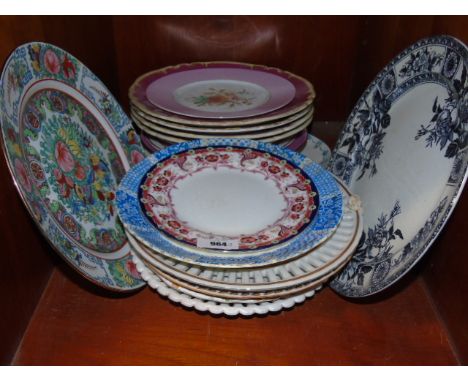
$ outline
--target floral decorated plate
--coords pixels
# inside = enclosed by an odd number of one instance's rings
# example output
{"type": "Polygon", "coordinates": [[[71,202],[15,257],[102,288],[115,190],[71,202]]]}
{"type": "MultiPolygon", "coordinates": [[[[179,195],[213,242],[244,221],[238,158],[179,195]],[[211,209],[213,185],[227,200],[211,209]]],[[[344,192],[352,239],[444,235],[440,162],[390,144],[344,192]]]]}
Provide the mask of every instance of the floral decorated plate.
{"type": "Polygon", "coordinates": [[[249,140],[225,139],[192,141],[171,146],[149,157],[131,170],[122,181],[117,194],[117,203],[121,219],[127,229],[140,241],[161,254],[194,264],[221,267],[243,267],[260,266],[286,260],[306,252],[330,236],[336,228],[342,217],[342,193],[332,175],[302,155],[277,146],[249,140]]]}
{"type": "Polygon", "coordinates": [[[352,191],[361,197],[364,208],[364,231],[356,253],[350,263],[331,285],[340,294],[351,297],[361,297],[374,294],[388,287],[409,271],[424,254],[440,232],[454,208],[466,182],[468,154],[466,149],[468,140],[468,49],[462,42],[446,35],[421,40],[404,51],[382,70],[360,99],[349,117],[333,154],[329,169],[347,183],[352,191]]]}
{"type": "Polygon", "coordinates": [[[118,183],[130,166],[143,159],[143,149],[130,121],[107,89],[93,73],[73,56],[53,45],[41,43],[30,43],[18,47],[10,56],[3,69],[0,85],[0,117],[4,151],[10,170],[22,199],[41,231],[58,253],[83,276],[103,287],[118,291],[126,291],[139,288],[145,284],[139,277],[131,260],[128,242],[123,228],[118,219],[115,204],[115,195],[118,183]]]}
{"type": "Polygon", "coordinates": [[[299,112],[312,104],[315,97],[315,92],[312,85],[305,79],[291,73],[275,68],[236,62],[203,62],[199,63],[191,63],[168,67],[156,70],[145,74],[136,79],[129,90],[129,97],[132,103],[142,111],[157,118],[191,126],[225,126],[254,125],[286,117],[299,112]],[[235,70],[251,71],[254,73],[263,73],[279,77],[288,82],[294,87],[294,94],[291,100],[282,107],[276,109],[264,114],[236,119],[205,118],[185,116],[168,111],[152,103],[148,98],[147,90],[154,82],[173,74],[188,72],[202,69],[220,69],[228,71],[235,70]]]}
{"type": "Polygon", "coordinates": [[[208,68],[192,68],[170,73],[159,78],[150,83],[146,89],[146,97],[154,105],[175,114],[180,114],[196,118],[245,118],[267,113],[285,106],[292,100],[295,94],[295,89],[292,83],[286,79],[273,73],[247,68],[208,68]]]}

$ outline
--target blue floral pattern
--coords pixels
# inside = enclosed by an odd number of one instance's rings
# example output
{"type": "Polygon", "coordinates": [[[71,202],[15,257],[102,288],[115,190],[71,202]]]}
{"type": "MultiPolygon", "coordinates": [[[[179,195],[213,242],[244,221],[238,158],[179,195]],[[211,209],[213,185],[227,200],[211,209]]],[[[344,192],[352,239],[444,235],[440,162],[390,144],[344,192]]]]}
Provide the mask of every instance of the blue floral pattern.
{"type": "Polygon", "coordinates": [[[461,79],[456,79],[453,83],[454,89],[450,90],[449,97],[441,102],[436,96],[432,107],[433,117],[429,123],[420,127],[415,138],[417,140],[425,136],[426,147],[439,146],[440,150],[445,150],[445,157],[450,158],[455,157],[458,153],[466,148],[468,141],[468,132],[466,128],[468,121],[468,83],[467,68],[465,65],[462,70],[461,79]]]}
{"type": "Polygon", "coordinates": [[[385,150],[385,139],[389,131],[399,128],[392,125],[391,113],[393,105],[403,95],[417,86],[428,83],[437,83],[446,89],[448,98],[435,97],[428,113],[430,117],[418,126],[410,126],[415,132],[413,136],[416,144],[422,143],[427,149],[440,150],[444,157],[451,160],[451,170],[437,206],[415,236],[411,237],[401,229],[402,223],[408,216],[398,199],[393,202],[393,209],[381,213],[379,218],[367,222],[356,254],[345,269],[330,285],[340,294],[351,297],[362,297],[381,291],[403,276],[425,253],[444,225],[456,204],[467,176],[468,160],[467,150],[468,94],[468,50],[464,44],[448,35],[421,40],[404,50],[382,70],[362,95],[347,121],[332,155],[329,169],[353,189],[355,182],[372,183],[382,164],[381,158],[385,150]]]}

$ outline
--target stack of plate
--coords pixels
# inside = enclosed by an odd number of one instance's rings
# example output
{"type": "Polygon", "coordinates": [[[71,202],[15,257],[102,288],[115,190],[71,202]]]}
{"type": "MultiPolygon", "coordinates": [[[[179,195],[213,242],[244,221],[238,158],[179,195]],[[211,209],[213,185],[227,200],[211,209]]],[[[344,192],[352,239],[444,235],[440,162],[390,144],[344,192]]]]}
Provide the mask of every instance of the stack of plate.
{"type": "Polygon", "coordinates": [[[149,285],[176,302],[216,314],[224,313],[229,315],[263,313],[289,307],[313,295],[316,290],[347,263],[359,240],[363,228],[358,199],[354,196],[325,169],[302,155],[279,146],[252,140],[226,139],[210,139],[186,142],[171,146],[148,157],[137,165],[123,178],[117,193],[117,207],[132,248],[137,268],[149,285]]]}
{"type": "Polygon", "coordinates": [[[209,62],[184,64],[168,67],[147,73],[137,79],[129,89],[132,119],[141,130],[144,144],[152,151],[159,149],[171,144],[197,139],[223,137],[258,140],[275,143],[295,149],[304,144],[307,138],[306,130],[312,119],[314,110],[313,103],[315,92],[310,82],[294,74],[274,68],[250,64],[229,62],[209,62]]]}

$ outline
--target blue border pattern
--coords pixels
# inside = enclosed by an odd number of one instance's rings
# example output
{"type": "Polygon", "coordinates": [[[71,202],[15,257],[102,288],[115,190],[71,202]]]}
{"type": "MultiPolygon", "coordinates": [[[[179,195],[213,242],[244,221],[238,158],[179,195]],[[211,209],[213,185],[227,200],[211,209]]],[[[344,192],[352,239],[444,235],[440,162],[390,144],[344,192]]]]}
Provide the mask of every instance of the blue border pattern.
{"type": "Polygon", "coordinates": [[[148,157],[133,168],[122,180],[117,193],[116,202],[120,218],[126,228],[141,241],[158,252],[182,261],[206,265],[240,267],[252,265],[258,266],[283,261],[303,254],[325,239],[334,231],[341,220],[343,209],[343,197],[338,185],[332,175],[320,166],[301,154],[276,145],[244,139],[219,138],[221,139],[212,139],[196,140],[173,145],[148,157]],[[227,253],[219,257],[219,252],[197,251],[190,250],[174,243],[162,234],[151,224],[141,208],[138,196],[138,191],[142,180],[148,171],[157,163],[164,160],[173,155],[187,150],[211,146],[231,146],[257,149],[285,159],[312,178],[319,194],[320,202],[319,209],[315,218],[303,231],[286,243],[258,253],[249,253],[248,255],[227,253]]]}

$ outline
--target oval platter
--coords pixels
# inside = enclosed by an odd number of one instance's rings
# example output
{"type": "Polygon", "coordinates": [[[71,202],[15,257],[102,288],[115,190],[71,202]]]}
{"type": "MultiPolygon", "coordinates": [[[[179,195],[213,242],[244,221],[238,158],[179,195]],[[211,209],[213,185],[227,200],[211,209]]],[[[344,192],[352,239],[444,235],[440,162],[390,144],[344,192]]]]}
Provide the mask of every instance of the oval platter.
{"type": "Polygon", "coordinates": [[[364,231],[356,253],[347,267],[331,284],[332,288],[340,294],[350,297],[362,297],[374,294],[387,288],[408,272],[426,252],[446,223],[460,196],[467,178],[468,104],[468,49],[461,41],[448,36],[439,36],[418,41],[400,54],[382,70],[360,98],[347,121],[334,151],[329,168],[336,175],[342,178],[352,191],[361,197],[364,211],[364,231]]]}
{"type": "Polygon", "coordinates": [[[0,114],[3,149],[11,173],[24,204],[42,233],[57,252],[81,275],[102,287],[116,291],[129,291],[141,288],[144,284],[131,260],[129,245],[123,228],[118,219],[115,204],[115,195],[118,183],[131,166],[144,158],[144,151],[130,121],[109,91],[93,73],[72,55],[53,45],[37,42],[33,42],[18,47],[11,55],[4,66],[0,83],[0,114]]]}

